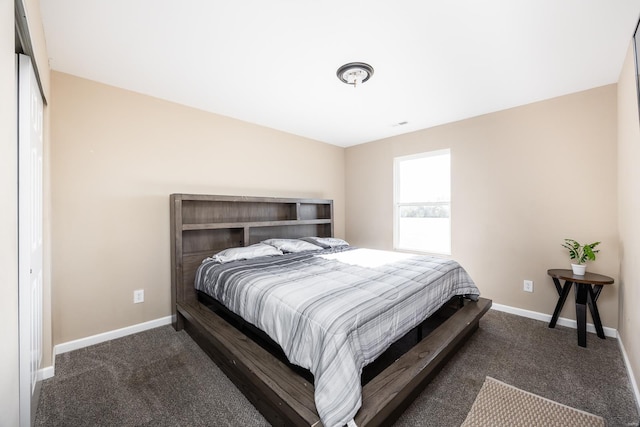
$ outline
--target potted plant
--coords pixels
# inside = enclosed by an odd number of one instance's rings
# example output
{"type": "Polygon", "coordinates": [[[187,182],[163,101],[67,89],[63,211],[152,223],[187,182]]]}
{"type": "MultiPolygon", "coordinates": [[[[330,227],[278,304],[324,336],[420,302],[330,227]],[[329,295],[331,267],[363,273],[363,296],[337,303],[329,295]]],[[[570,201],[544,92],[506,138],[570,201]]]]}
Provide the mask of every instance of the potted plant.
{"type": "Polygon", "coordinates": [[[571,264],[574,275],[584,275],[586,270],[586,261],[594,261],[599,250],[593,249],[601,243],[597,242],[583,245],[573,239],[563,239],[566,241],[561,245],[569,250],[570,258],[576,262],[571,264]]]}

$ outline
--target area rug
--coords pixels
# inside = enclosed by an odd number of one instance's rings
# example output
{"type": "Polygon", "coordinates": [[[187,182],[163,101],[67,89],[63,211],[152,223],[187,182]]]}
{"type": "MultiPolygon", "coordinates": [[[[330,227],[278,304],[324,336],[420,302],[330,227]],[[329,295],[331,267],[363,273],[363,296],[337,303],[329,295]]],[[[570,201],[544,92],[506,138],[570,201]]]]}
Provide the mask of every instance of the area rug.
{"type": "Polygon", "coordinates": [[[512,427],[524,426],[567,427],[605,427],[604,419],[589,413],[569,407],[553,401],[519,389],[487,376],[470,411],[461,427],[507,426],[512,427]]]}

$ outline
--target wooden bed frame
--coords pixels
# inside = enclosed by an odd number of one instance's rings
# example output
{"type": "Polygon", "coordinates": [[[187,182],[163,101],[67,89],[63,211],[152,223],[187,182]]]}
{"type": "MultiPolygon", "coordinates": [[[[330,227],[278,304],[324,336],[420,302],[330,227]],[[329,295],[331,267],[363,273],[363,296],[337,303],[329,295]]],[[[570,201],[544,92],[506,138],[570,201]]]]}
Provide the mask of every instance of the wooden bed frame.
{"type": "MultiPolygon", "coordinates": [[[[253,244],[268,238],[296,238],[310,236],[333,237],[333,200],[172,194],[170,198],[171,210],[171,269],[173,325],[176,330],[185,329],[272,425],[294,426],[323,426],[315,409],[313,385],[273,355],[198,301],[194,284],[195,272],[203,259],[222,249],[253,244]]],[[[412,348],[365,385],[362,392],[362,405],[354,421],[359,427],[386,425],[397,419],[455,352],[478,327],[480,319],[491,306],[491,300],[481,298],[476,302],[468,301],[450,317],[412,348]]]]}

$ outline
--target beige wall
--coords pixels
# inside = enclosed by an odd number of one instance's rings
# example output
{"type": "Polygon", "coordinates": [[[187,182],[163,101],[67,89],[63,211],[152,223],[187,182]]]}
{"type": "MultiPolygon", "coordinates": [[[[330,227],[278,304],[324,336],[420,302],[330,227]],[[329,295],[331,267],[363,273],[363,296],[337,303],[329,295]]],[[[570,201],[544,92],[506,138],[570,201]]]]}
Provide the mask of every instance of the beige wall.
{"type": "Polygon", "coordinates": [[[620,300],[619,333],[629,359],[635,378],[636,384],[640,384],[640,311],[637,306],[637,302],[640,298],[640,231],[640,170],[637,165],[640,160],[640,132],[633,46],[630,44],[618,84],[618,203],[620,242],[620,300]]]}
{"type": "MultiPolygon", "coordinates": [[[[452,255],[470,272],[484,295],[497,303],[548,314],[552,314],[557,298],[556,290],[546,272],[550,268],[570,268],[568,256],[561,246],[564,238],[574,238],[581,241],[602,241],[599,258],[588,265],[588,270],[612,276],[617,280],[618,272],[616,112],[616,85],[603,87],[349,148],[346,153],[347,240],[356,245],[392,250],[393,240],[393,157],[450,147],[452,159],[452,255]],[[534,280],[534,294],[523,292],[523,279],[534,280]]],[[[604,326],[618,328],[618,284],[605,288],[598,301],[604,326]]],[[[575,319],[575,308],[567,303],[561,316],[575,319]]]]}
{"type": "Polygon", "coordinates": [[[325,198],[334,199],[336,236],[344,236],[344,149],[108,86],[54,71],[52,79],[52,112],[53,290],[54,344],[81,338],[170,315],[169,194],[188,193],[325,198]],[[145,303],[133,305],[132,298],[135,289],[145,289],[145,303]]]}

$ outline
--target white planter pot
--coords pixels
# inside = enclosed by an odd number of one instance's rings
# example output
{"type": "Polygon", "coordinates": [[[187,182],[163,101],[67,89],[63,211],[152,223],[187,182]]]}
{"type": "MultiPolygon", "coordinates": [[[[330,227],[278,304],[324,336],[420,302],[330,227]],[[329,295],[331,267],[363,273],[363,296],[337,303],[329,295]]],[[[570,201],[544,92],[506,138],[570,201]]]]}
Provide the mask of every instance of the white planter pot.
{"type": "Polygon", "coordinates": [[[575,275],[579,275],[581,276],[585,274],[586,270],[586,265],[582,264],[573,264],[572,262],[571,267],[572,265],[573,274],[575,275]]]}

